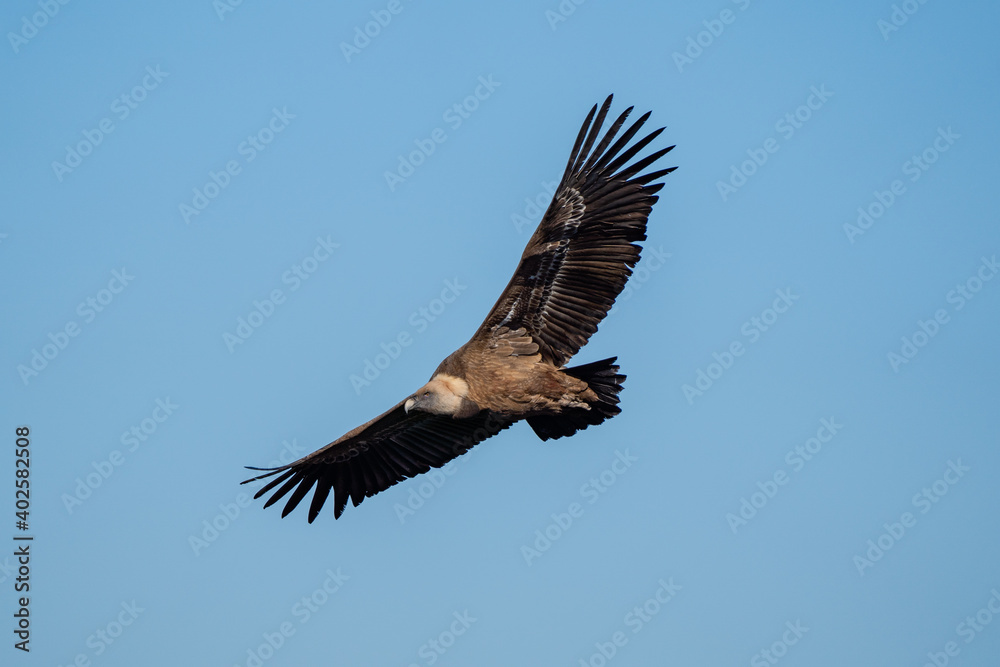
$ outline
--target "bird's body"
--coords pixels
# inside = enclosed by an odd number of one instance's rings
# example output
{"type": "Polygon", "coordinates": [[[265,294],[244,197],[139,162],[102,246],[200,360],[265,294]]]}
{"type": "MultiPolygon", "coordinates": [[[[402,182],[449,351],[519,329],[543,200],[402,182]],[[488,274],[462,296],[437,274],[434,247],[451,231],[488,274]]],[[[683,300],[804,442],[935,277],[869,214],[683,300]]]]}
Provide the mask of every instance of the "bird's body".
{"type": "Polygon", "coordinates": [[[448,397],[442,404],[441,412],[431,408],[426,411],[458,417],[469,417],[484,409],[517,419],[522,419],[540,414],[557,413],[569,408],[587,409],[590,401],[596,400],[596,396],[587,383],[564,372],[544,361],[534,345],[525,336],[523,330],[501,334],[491,341],[472,340],[444,360],[426,385],[415,393],[414,403],[418,402],[422,393],[426,391],[448,397]]]}
{"type": "Polygon", "coordinates": [[[312,522],[330,494],[334,492],[334,515],[339,518],[349,498],[354,505],[402,480],[440,466],[516,422],[524,419],[542,440],[567,436],[619,414],[618,397],[624,378],[613,358],[574,367],[564,365],[587,341],[618,297],[639,257],[648,216],[662,183],[651,183],[674,169],[639,174],[673,146],[632,162],[637,153],[659,135],[661,128],[628,146],[649,115],[645,114],[612,143],[632,108],[619,115],[603,138],[595,144],[611,102],[610,95],[599,110],[595,105],[580,130],[565,173],[545,214],[527,245],[512,279],[473,337],[441,363],[424,386],[386,412],[304,458],[246,481],[274,477],[255,494],[255,498],[274,490],[265,507],[288,495],[282,517],[288,514],[315,487],[308,518],[312,522]]]}

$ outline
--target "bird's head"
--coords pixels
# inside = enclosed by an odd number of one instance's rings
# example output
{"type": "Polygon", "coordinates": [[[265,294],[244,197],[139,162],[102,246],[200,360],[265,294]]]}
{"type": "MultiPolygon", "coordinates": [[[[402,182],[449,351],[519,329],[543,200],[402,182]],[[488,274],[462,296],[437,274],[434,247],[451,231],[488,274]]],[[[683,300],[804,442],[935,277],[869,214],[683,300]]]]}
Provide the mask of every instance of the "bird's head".
{"type": "Polygon", "coordinates": [[[406,413],[413,411],[422,411],[432,413],[438,413],[440,409],[441,398],[435,388],[428,383],[405,401],[404,406],[406,413]]]}
{"type": "Polygon", "coordinates": [[[442,374],[438,374],[405,401],[404,408],[407,413],[414,411],[421,411],[433,414],[448,415],[455,417],[464,416],[478,412],[478,407],[467,398],[468,386],[463,379],[442,374]]]}

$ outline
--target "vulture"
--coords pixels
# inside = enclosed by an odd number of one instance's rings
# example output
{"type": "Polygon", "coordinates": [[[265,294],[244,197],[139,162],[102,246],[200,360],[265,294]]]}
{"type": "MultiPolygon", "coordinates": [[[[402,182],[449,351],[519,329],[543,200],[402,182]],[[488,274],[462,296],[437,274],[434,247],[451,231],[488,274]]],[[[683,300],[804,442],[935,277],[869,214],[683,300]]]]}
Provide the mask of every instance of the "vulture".
{"type": "Polygon", "coordinates": [[[427,383],[382,414],[301,459],[276,468],[248,468],[264,473],[242,483],[270,478],[253,498],[269,495],[265,508],[287,497],[281,516],[287,516],[312,491],[307,520],[313,523],[332,491],[334,517],[339,519],[349,500],[355,505],[401,481],[442,466],[484,440],[524,419],[541,440],[565,437],[619,414],[619,396],[625,376],[619,373],[615,357],[571,367],[565,365],[593,335],[623,289],[639,258],[648,218],[663,182],[656,182],[677,167],[645,171],[675,146],[668,146],[637,160],[637,154],[661,134],[662,127],[632,142],[651,114],[645,113],[620,133],[633,107],[620,114],[600,136],[613,99],[591,108],[576,138],[564,174],[508,285],[471,339],[441,362],[427,383]]]}

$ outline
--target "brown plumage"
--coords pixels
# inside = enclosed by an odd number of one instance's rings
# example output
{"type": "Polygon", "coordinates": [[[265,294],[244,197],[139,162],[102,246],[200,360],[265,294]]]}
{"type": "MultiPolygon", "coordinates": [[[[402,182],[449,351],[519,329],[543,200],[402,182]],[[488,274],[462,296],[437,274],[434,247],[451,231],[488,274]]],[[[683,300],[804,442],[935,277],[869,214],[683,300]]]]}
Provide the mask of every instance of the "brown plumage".
{"type": "Polygon", "coordinates": [[[333,491],[335,519],[340,517],[349,499],[355,504],[403,480],[439,467],[519,420],[525,420],[541,439],[560,438],[619,414],[618,397],[624,378],[613,358],[567,369],[564,364],[587,342],[622,290],[639,257],[648,215],[663,184],[654,182],[675,168],[639,174],[674,147],[665,148],[633,162],[633,158],[662,132],[663,127],[628,145],[651,114],[643,115],[614,140],[633,108],[626,109],[597,143],[612,100],[610,95],[599,109],[595,104],[584,122],[554,197],[523,253],[513,277],[473,337],[441,363],[427,384],[386,412],[300,460],[268,471],[243,483],[272,477],[255,495],[255,499],[272,491],[265,508],[288,495],[282,514],[284,518],[315,487],[308,514],[310,524],[333,491]]]}

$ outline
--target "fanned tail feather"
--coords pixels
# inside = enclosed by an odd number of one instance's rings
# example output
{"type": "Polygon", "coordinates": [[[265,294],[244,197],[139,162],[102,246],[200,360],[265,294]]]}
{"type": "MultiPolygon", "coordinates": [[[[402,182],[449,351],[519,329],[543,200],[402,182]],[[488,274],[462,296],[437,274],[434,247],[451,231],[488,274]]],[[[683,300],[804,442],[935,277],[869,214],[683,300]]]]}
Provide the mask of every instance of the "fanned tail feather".
{"type": "Polygon", "coordinates": [[[618,395],[627,376],[618,373],[619,367],[615,364],[617,357],[607,359],[571,368],[564,368],[563,372],[588,383],[590,389],[597,394],[598,400],[589,404],[591,409],[577,408],[567,410],[558,415],[530,417],[526,420],[539,438],[546,440],[569,436],[592,425],[596,425],[620,413],[618,395]]]}

